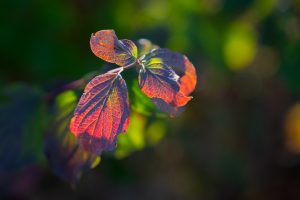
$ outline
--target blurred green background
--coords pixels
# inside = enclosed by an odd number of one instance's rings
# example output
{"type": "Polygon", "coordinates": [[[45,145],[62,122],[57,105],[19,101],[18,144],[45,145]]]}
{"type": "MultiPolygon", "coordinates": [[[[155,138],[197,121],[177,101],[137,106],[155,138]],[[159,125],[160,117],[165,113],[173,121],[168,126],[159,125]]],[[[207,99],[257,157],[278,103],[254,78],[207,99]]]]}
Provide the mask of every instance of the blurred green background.
{"type": "Polygon", "coordinates": [[[108,1],[94,0],[12,0],[0,2],[1,39],[0,44],[1,63],[0,74],[0,137],[0,197],[20,199],[220,199],[273,199],[300,199],[300,15],[300,0],[134,0],[130,1],[112,0],[108,1]],[[131,130],[129,134],[120,136],[128,139],[121,139],[117,151],[103,156],[100,165],[84,174],[75,189],[52,174],[43,154],[43,128],[48,127],[52,112],[44,96],[65,84],[81,78],[92,71],[101,70],[104,62],[92,54],[89,45],[90,34],[102,29],[114,29],[119,37],[134,40],[145,37],[158,45],[187,55],[194,64],[198,74],[198,84],[191,101],[182,115],[175,119],[157,118],[133,112],[131,130]],[[126,140],[130,140],[131,144],[126,151],[126,140]]]}

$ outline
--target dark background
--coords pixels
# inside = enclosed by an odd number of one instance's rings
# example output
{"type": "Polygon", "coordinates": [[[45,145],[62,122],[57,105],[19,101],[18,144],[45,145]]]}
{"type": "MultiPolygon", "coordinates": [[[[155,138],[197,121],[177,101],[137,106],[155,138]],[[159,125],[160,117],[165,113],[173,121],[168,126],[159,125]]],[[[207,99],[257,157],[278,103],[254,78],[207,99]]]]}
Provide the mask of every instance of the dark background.
{"type": "MultiPolygon", "coordinates": [[[[12,0],[0,2],[0,52],[1,58],[0,81],[1,96],[0,141],[0,197],[20,199],[214,199],[273,199],[300,199],[300,26],[300,0],[150,0],[146,1],[138,0],[127,1],[115,0],[108,1],[84,0],[65,1],[59,0],[12,0]],[[100,70],[104,62],[92,54],[89,45],[90,34],[102,29],[114,29],[119,37],[131,39],[147,38],[158,45],[186,54],[194,64],[198,74],[198,81],[193,100],[188,104],[185,112],[177,119],[164,119],[160,131],[166,134],[154,145],[143,145],[126,156],[119,156],[104,155],[99,166],[85,173],[75,188],[52,174],[41,149],[44,131],[40,131],[39,126],[47,127],[47,120],[42,120],[48,113],[44,107],[28,122],[26,113],[36,100],[33,96],[41,91],[44,95],[63,84],[79,79],[91,71],[100,70]],[[34,134],[21,135],[29,122],[36,127],[34,134]],[[30,146],[30,157],[23,156],[24,152],[23,146],[30,146]],[[9,107],[11,101],[16,103],[9,107]],[[7,98],[7,94],[15,98],[7,98]]],[[[156,134],[157,129],[153,129],[151,134],[156,134]]]]}

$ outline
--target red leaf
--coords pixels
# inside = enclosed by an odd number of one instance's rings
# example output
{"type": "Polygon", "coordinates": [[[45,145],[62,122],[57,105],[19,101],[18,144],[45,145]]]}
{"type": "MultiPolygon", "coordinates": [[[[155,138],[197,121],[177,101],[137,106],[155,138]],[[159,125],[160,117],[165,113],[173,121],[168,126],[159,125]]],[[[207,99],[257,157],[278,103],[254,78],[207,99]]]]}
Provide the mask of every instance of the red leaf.
{"type": "Polygon", "coordinates": [[[109,73],[98,76],[91,80],[86,87],[82,96],[78,104],[71,122],[70,129],[79,139],[84,148],[93,153],[100,154],[104,151],[114,149],[116,145],[116,138],[119,133],[126,132],[129,122],[129,109],[128,96],[126,84],[119,73],[109,73]]]}
{"type": "MultiPolygon", "coordinates": [[[[179,94],[183,94],[185,96],[189,95],[195,89],[197,78],[195,69],[193,65],[186,56],[175,52],[172,52],[167,49],[155,49],[149,53],[142,59],[142,63],[147,66],[148,65],[164,65],[168,66],[174,70],[177,75],[179,75],[178,81],[179,89],[179,94]]],[[[171,118],[177,116],[184,111],[183,105],[175,104],[175,105],[164,100],[164,98],[151,98],[152,102],[162,111],[170,114],[171,118]]]]}
{"type": "Polygon", "coordinates": [[[178,90],[180,90],[180,86],[178,82],[179,77],[171,68],[166,65],[162,63],[158,63],[154,64],[149,63],[149,64],[144,65],[139,74],[139,84],[141,89],[148,97],[153,98],[158,98],[173,106],[184,106],[192,97],[188,97],[178,90]]]}
{"type": "Polygon", "coordinates": [[[145,58],[143,59],[148,61],[148,63],[162,63],[168,66],[172,67],[173,70],[180,76],[179,81],[180,87],[180,91],[186,95],[188,95],[194,91],[196,85],[197,79],[196,71],[194,66],[193,65],[186,56],[176,52],[173,52],[167,49],[156,49],[151,52],[151,53],[147,54],[145,58]]]}
{"type": "Polygon", "coordinates": [[[136,62],[137,54],[137,48],[135,44],[130,40],[125,39],[121,40],[118,40],[117,36],[115,34],[114,30],[101,30],[92,35],[90,39],[90,46],[93,53],[98,57],[108,62],[118,64],[116,65],[122,66],[126,66],[134,64],[136,62]]]}

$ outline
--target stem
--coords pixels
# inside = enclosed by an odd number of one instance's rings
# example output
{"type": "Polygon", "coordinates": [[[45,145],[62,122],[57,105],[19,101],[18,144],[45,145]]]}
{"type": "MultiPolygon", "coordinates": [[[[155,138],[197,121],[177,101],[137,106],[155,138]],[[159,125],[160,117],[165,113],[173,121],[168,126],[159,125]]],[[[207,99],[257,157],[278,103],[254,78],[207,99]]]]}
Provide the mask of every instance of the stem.
{"type": "Polygon", "coordinates": [[[108,71],[107,73],[114,73],[119,72],[122,68],[123,70],[121,71],[125,70],[135,67],[136,65],[141,66],[140,61],[138,60],[134,63],[123,67],[119,67],[108,71]]]}
{"type": "MultiPolygon", "coordinates": [[[[49,92],[45,97],[45,98],[47,102],[51,101],[59,94],[67,90],[72,90],[80,87],[84,84],[88,82],[87,81],[85,78],[81,78],[81,79],[76,80],[54,90],[49,92]]],[[[135,63],[123,67],[119,67],[108,71],[105,73],[115,73],[119,72],[120,73],[124,70],[126,70],[132,68],[136,66],[142,66],[142,64],[138,58],[135,63]]]]}

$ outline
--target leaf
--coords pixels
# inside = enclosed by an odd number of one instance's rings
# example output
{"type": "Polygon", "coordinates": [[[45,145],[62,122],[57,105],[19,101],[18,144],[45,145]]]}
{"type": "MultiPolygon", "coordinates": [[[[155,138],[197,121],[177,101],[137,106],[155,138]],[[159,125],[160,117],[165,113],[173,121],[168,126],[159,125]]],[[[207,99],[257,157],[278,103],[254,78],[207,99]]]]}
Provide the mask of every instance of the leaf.
{"type": "Polygon", "coordinates": [[[161,117],[165,117],[165,115],[166,114],[158,112],[160,111],[153,103],[141,90],[139,86],[138,80],[134,80],[131,84],[129,90],[130,88],[131,100],[130,105],[132,110],[145,116],[152,116],[161,117]]]}
{"type": "Polygon", "coordinates": [[[162,63],[172,68],[179,77],[180,91],[186,95],[187,95],[191,94],[194,90],[197,82],[197,77],[195,68],[193,65],[186,56],[176,52],[173,52],[167,49],[156,49],[151,52],[151,53],[147,54],[143,60],[146,60],[148,64],[149,63],[162,63]]]}
{"type": "MultiPolygon", "coordinates": [[[[195,89],[197,78],[195,69],[192,63],[188,59],[187,57],[178,53],[170,51],[166,49],[156,49],[145,55],[142,59],[142,63],[146,66],[153,65],[164,65],[172,68],[179,77],[177,82],[179,86],[179,94],[188,95],[195,89]]],[[[163,98],[157,97],[152,98],[152,102],[162,111],[170,114],[171,117],[176,117],[184,111],[184,108],[179,108],[183,106],[183,105],[174,104],[170,103],[163,98]]]]}
{"type": "Polygon", "coordinates": [[[128,66],[133,64],[136,62],[137,54],[137,48],[135,44],[130,40],[125,39],[119,40],[115,34],[114,30],[101,30],[92,35],[90,39],[90,46],[93,53],[98,57],[102,59],[107,62],[114,63],[120,66],[128,66]]]}
{"type": "Polygon", "coordinates": [[[100,157],[85,150],[79,143],[77,139],[74,135],[70,133],[69,126],[70,120],[74,111],[76,105],[77,97],[73,91],[70,90],[63,93],[56,97],[54,108],[54,115],[53,120],[51,120],[49,124],[49,128],[46,135],[45,141],[45,145],[44,150],[50,166],[52,170],[55,175],[70,183],[74,185],[78,182],[83,172],[94,167],[100,163],[100,157]]]}
{"type": "Polygon", "coordinates": [[[180,90],[180,86],[178,82],[179,76],[168,66],[162,63],[146,63],[140,71],[139,76],[139,84],[141,89],[146,95],[152,99],[157,98],[161,99],[165,102],[173,106],[180,107],[185,105],[192,97],[188,97],[178,90],[180,90]]]}
{"type": "Polygon", "coordinates": [[[97,76],[88,83],[80,100],[75,111],[74,116],[71,121],[70,129],[72,133],[79,138],[81,144],[89,151],[96,154],[100,154],[104,151],[115,149],[117,135],[120,133],[126,132],[129,122],[129,109],[128,94],[126,84],[119,71],[118,73],[109,72],[105,74],[97,76]]]}

